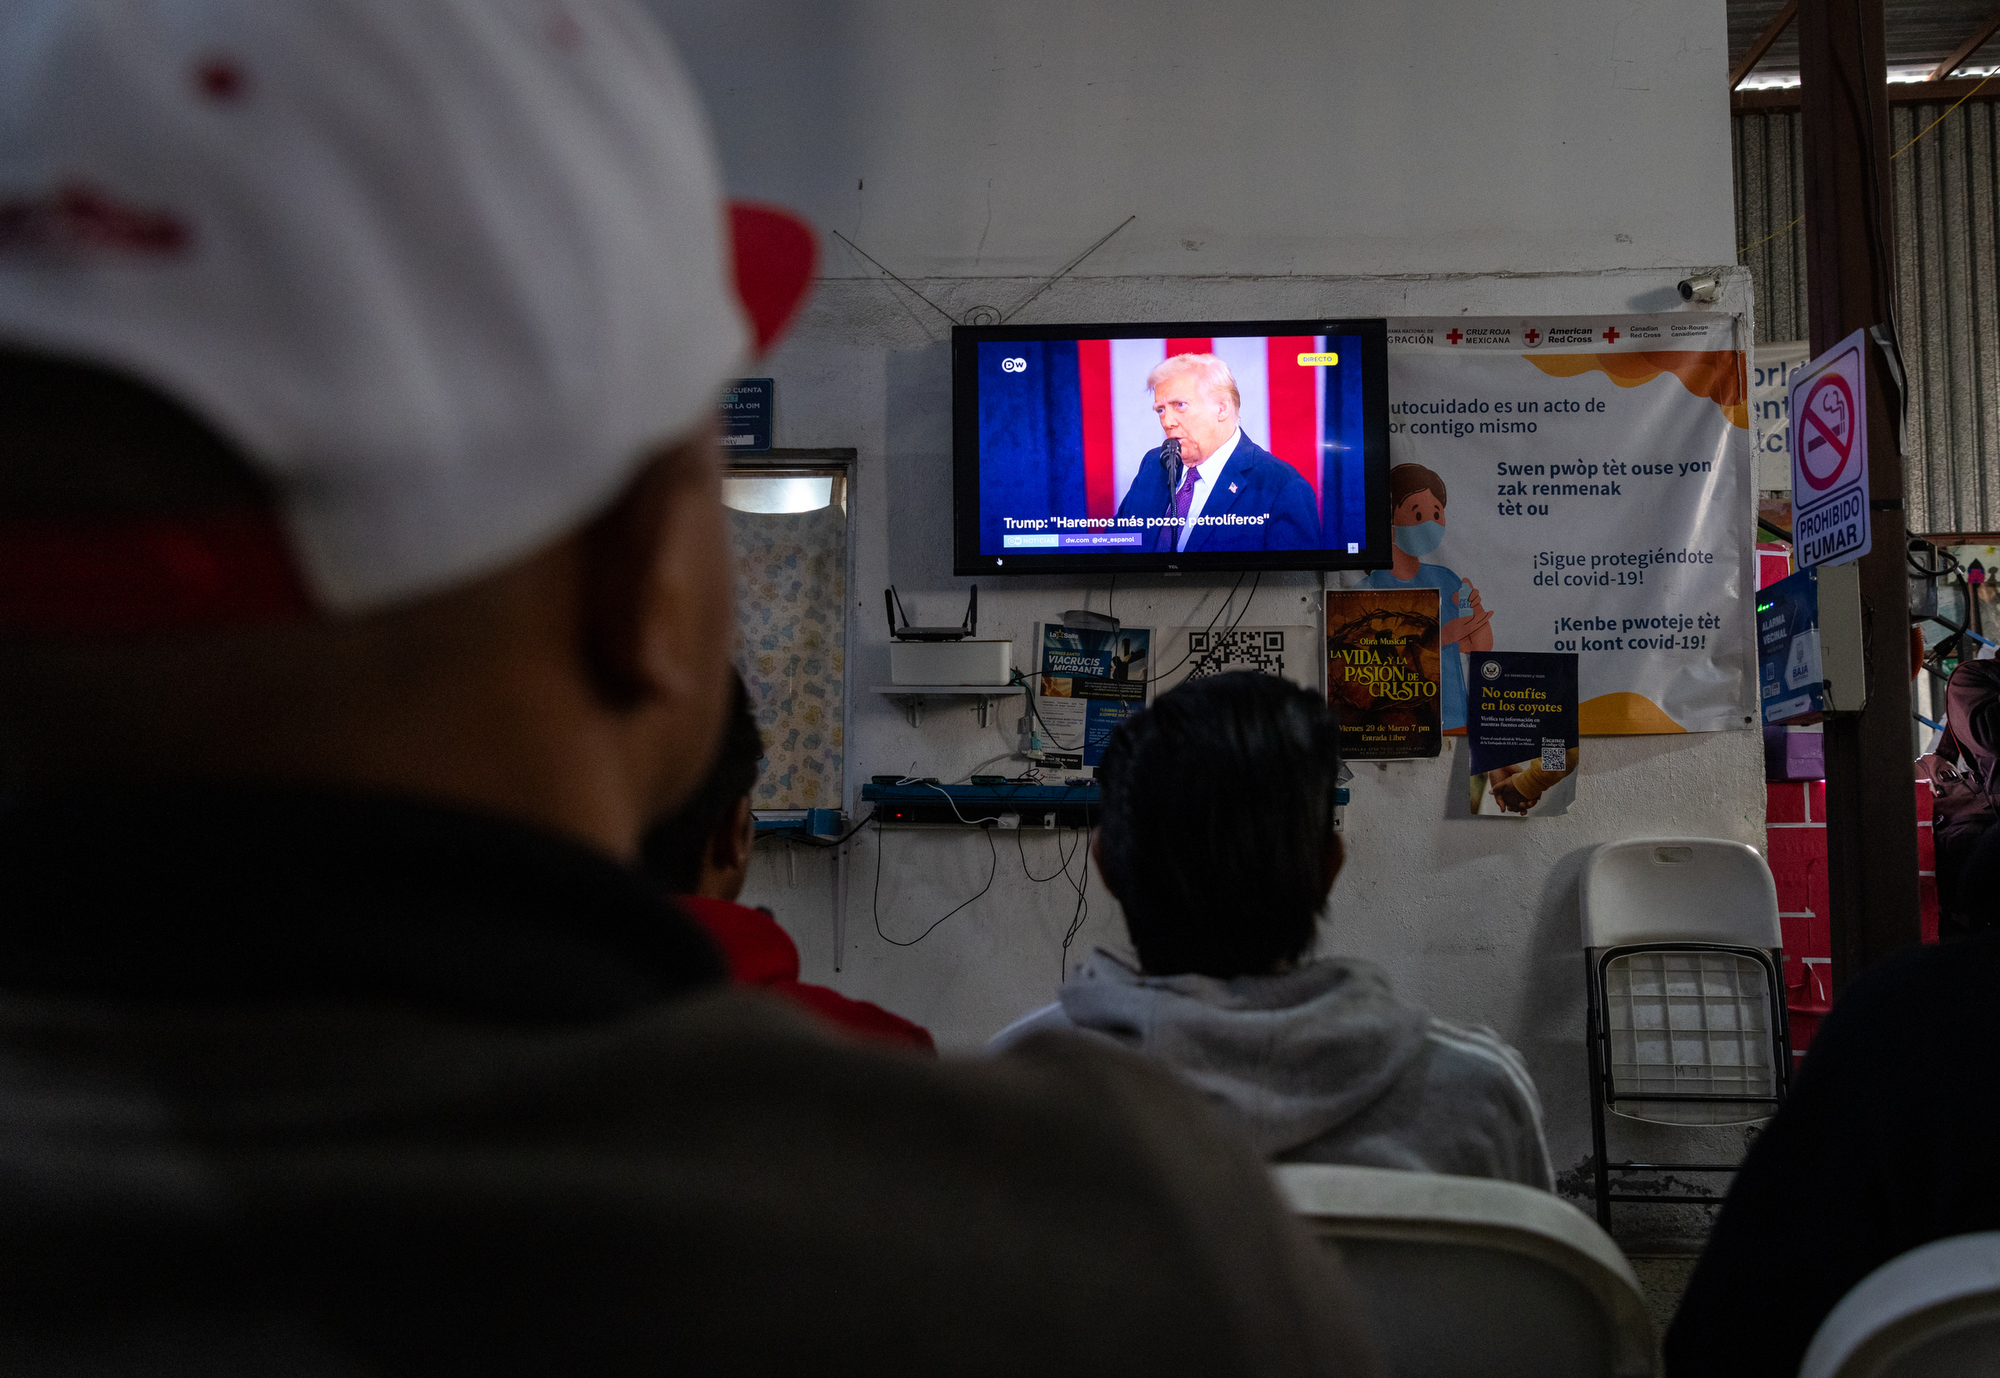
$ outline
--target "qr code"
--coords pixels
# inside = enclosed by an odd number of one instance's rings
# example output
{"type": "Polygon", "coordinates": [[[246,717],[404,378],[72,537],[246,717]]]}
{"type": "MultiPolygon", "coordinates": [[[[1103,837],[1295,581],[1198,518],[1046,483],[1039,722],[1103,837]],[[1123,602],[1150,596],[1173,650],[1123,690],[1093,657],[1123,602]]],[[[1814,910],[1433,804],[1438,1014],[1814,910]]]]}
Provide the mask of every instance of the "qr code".
{"type": "Polygon", "coordinates": [[[1562,771],[1567,769],[1567,744],[1561,739],[1552,739],[1544,738],[1541,747],[1541,768],[1546,771],[1562,771]]]}
{"type": "Polygon", "coordinates": [[[1280,631],[1234,629],[1220,632],[1190,632],[1188,638],[1191,658],[1186,678],[1190,680],[1232,671],[1250,670],[1281,676],[1284,672],[1284,633],[1280,631]]]}

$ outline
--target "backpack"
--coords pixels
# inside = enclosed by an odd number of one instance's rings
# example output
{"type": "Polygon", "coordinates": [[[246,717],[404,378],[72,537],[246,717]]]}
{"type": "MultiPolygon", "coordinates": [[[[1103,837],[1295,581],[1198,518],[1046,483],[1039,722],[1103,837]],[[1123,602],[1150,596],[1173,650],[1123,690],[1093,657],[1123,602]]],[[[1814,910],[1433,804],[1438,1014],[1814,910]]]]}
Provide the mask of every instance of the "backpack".
{"type": "Polygon", "coordinates": [[[1995,754],[1993,743],[1980,740],[1988,733],[1974,728],[1974,715],[1985,717],[2000,700],[2000,661],[1963,661],[1954,671],[1946,687],[1945,729],[1934,752],[1919,759],[1919,774],[1932,782],[1934,801],[1934,827],[1984,827],[2000,820],[2000,809],[1995,798],[1995,776],[2000,773],[2000,755],[1995,754]]]}

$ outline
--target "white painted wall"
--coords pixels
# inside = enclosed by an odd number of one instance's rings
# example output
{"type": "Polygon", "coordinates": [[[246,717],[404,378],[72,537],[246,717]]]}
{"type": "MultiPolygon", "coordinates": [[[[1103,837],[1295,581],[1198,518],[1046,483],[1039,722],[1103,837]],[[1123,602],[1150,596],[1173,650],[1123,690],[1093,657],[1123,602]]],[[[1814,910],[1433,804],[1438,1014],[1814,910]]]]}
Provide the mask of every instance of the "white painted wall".
{"type": "MultiPolygon", "coordinates": [[[[1054,271],[1129,214],[1137,221],[1018,317],[1030,321],[1661,311],[1679,305],[1672,283],[1690,266],[1733,260],[1722,0],[1667,6],[1610,0],[1380,4],[995,3],[979,6],[657,1],[710,99],[731,190],[795,206],[910,279],[934,309],[829,237],[824,281],[798,327],[763,368],[778,380],[778,444],[858,448],[848,781],[909,769],[950,780],[1012,744],[1012,712],[982,732],[969,707],[935,709],[918,730],[868,689],[889,679],[879,589],[894,581],[918,621],[957,620],[967,582],[950,577],[949,319],[982,304],[1010,311],[1054,271]]],[[[1763,792],[1758,738],[1739,734],[1589,741],[1571,815],[1506,827],[1458,817],[1464,789],[1455,760],[1361,768],[1346,821],[1351,860],[1329,911],[1327,945],[1383,962],[1406,993],[1448,1015],[1489,1023],[1524,1050],[1543,1089],[1559,1168],[1587,1153],[1575,880],[1586,849],[1613,837],[1682,832],[1762,842],[1763,792]]],[[[1020,1011],[1049,999],[1076,892],[1026,878],[1054,871],[1056,838],[1002,835],[991,889],[914,948],[891,947],[873,928],[907,939],[981,888],[994,864],[982,834],[891,831],[876,904],[877,834],[854,842],[843,970],[834,973],[828,858],[801,851],[794,886],[781,845],[768,848],[747,898],[771,906],[801,944],[806,975],[925,1022],[947,1048],[970,1049],[1020,1011]]],[[[1075,606],[1106,607],[1107,582],[1022,578],[981,586],[981,634],[1015,636],[1025,667],[1030,624],[1075,606]]],[[[1165,629],[1210,619],[1233,579],[1125,578],[1116,591],[1120,618],[1165,629]]],[[[1266,576],[1245,623],[1309,622],[1317,613],[1318,576],[1266,576]]],[[[1092,878],[1082,945],[1124,942],[1115,905],[1092,878]]],[[[1733,303],[1747,312],[1747,282],[1736,277],[1733,303]]]]}

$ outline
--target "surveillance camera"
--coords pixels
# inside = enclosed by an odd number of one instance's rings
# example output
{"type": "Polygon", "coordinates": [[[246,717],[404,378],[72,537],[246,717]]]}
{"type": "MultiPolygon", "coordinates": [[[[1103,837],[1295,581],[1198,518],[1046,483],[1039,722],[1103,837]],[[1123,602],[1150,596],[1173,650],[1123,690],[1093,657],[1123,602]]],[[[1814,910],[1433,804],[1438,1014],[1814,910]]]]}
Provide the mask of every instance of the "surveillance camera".
{"type": "Polygon", "coordinates": [[[1678,284],[1678,291],[1683,301],[1709,303],[1715,302],[1720,288],[1720,278],[1713,274],[1703,274],[1681,280],[1678,284]]]}

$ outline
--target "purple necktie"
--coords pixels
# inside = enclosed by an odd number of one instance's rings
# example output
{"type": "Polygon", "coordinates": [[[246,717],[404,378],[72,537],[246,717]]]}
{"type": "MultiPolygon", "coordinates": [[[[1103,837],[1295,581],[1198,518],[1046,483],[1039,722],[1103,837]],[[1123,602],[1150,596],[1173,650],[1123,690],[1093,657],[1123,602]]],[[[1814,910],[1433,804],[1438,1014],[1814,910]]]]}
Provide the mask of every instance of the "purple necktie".
{"type": "Polygon", "coordinates": [[[1186,530],[1185,523],[1188,516],[1198,476],[1196,468],[1190,466],[1187,470],[1183,484],[1175,495],[1175,516],[1181,524],[1163,532],[1163,539],[1159,549],[1163,551],[1173,551],[1179,549],[1181,533],[1186,530]]]}

